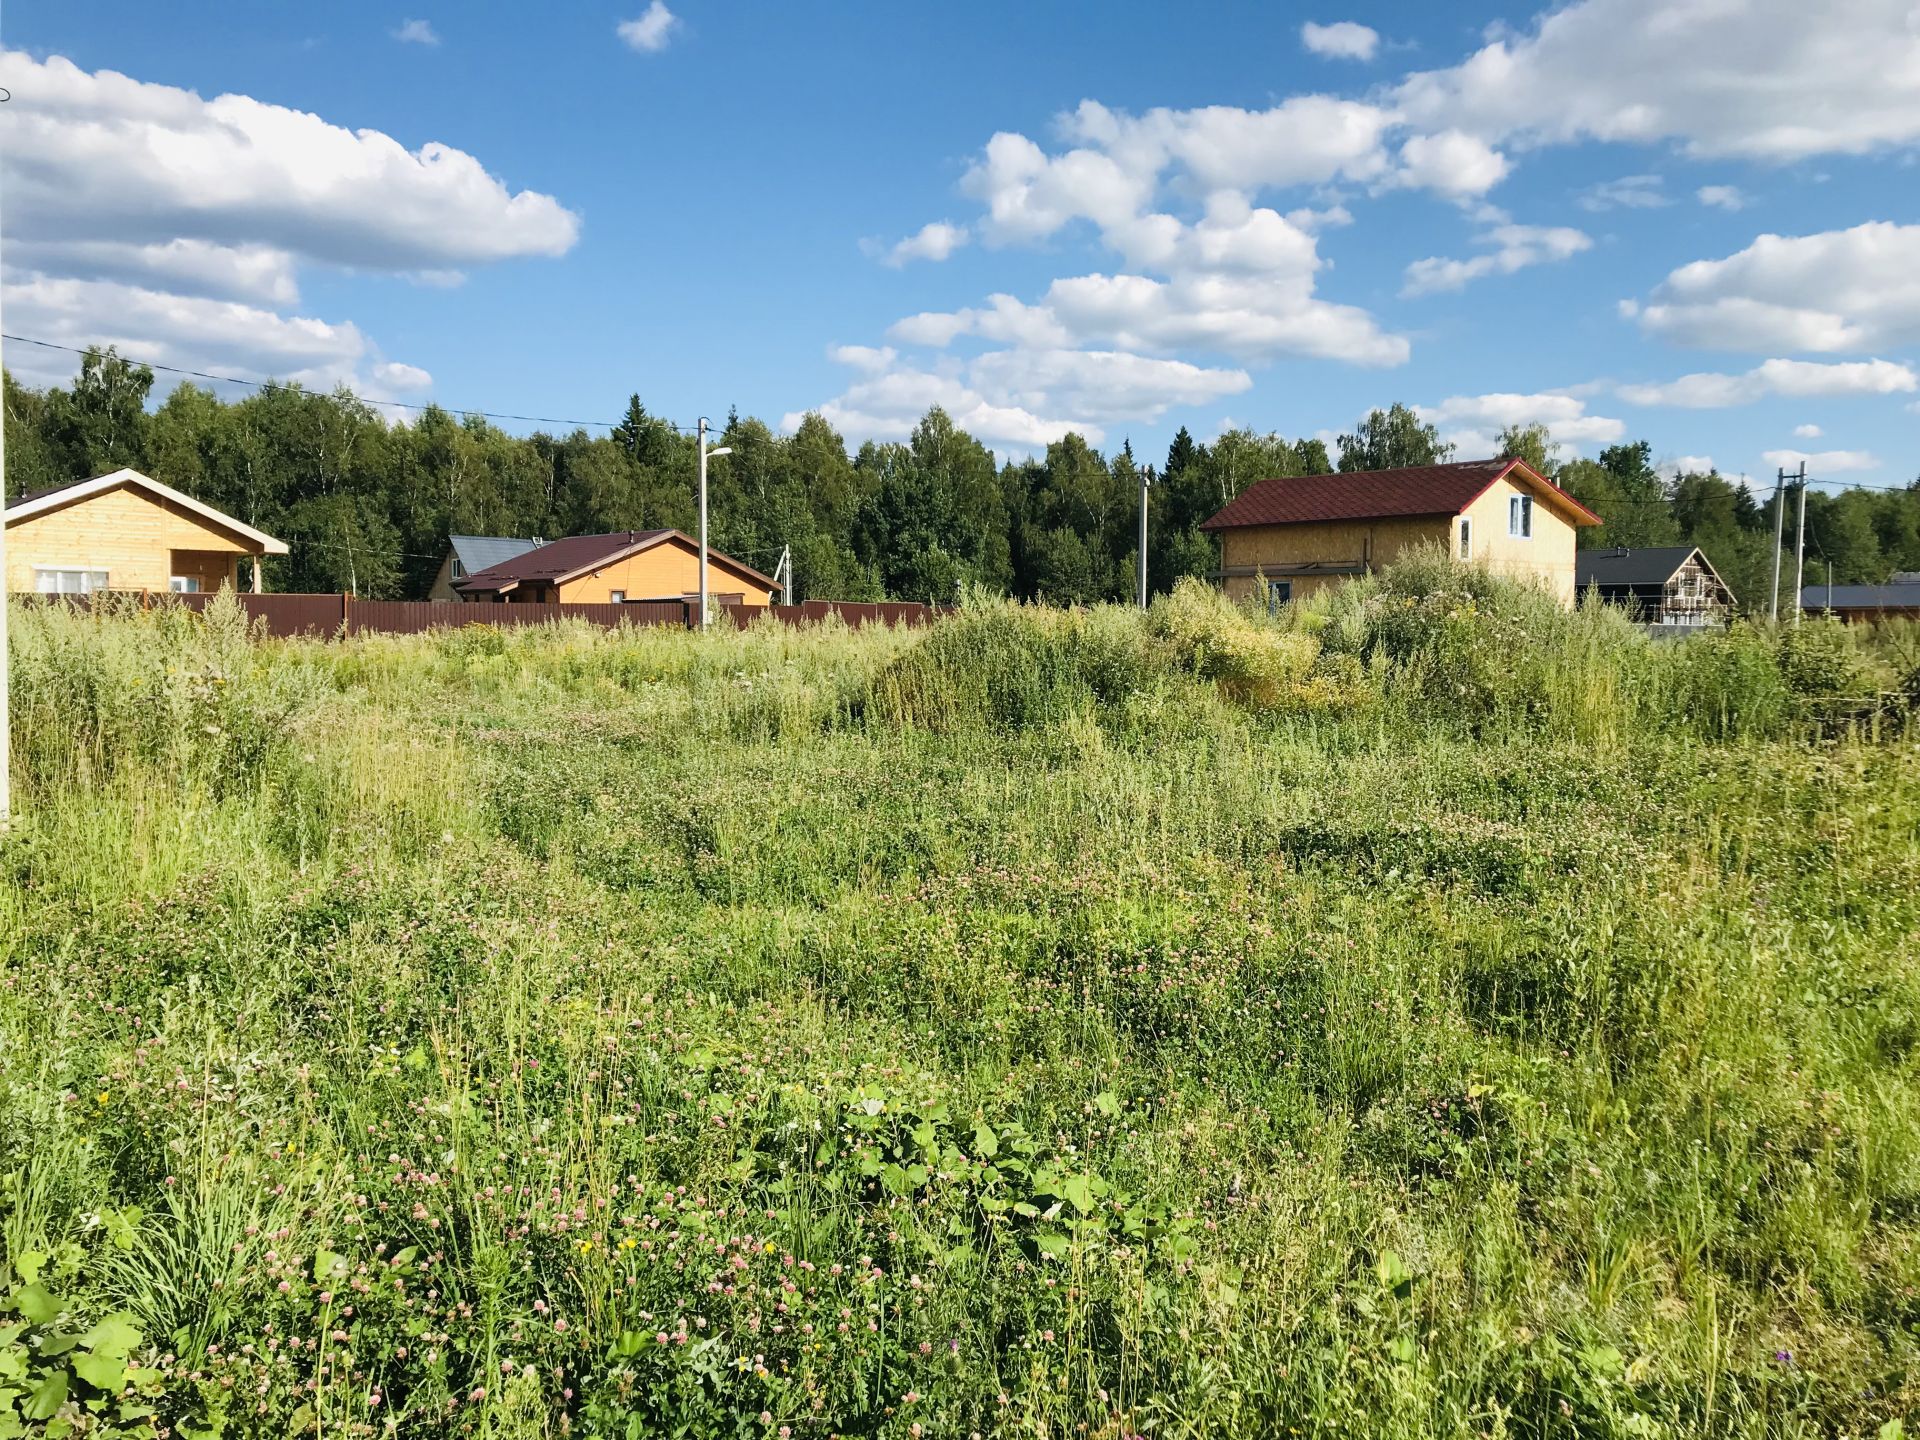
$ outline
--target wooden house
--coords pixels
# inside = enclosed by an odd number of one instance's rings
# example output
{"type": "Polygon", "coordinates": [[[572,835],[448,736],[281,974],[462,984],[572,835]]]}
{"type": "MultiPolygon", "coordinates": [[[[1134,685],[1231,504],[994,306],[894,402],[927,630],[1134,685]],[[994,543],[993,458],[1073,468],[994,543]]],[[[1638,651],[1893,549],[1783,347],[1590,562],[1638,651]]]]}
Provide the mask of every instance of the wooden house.
{"type": "Polygon", "coordinates": [[[125,469],[17,498],[5,506],[7,590],[17,592],[84,594],[103,590],[199,593],[240,586],[240,561],[246,560],[250,589],[263,591],[262,556],[287,554],[287,544],[133,469],[125,469]]]}
{"type": "MultiPolygon", "coordinates": [[[[571,537],[547,543],[476,572],[451,587],[466,601],[521,603],[617,603],[633,601],[698,600],[698,543],[676,528],[571,537]]],[[[716,604],[769,605],[778,586],[771,578],[721,552],[709,549],[709,585],[716,604]]]]}
{"type": "Polygon", "coordinates": [[[538,538],[450,535],[447,555],[443,559],[427,595],[428,600],[440,602],[459,602],[463,597],[454,587],[474,574],[516,557],[546,543],[538,538]]]}
{"type": "Polygon", "coordinates": [[[1568,606],[1575,598],[1575,535],[1578,528],[1601,524],[1600,518],[1519,459],[1495,459],[1379,471],[1265,479],[1255,483],[1201,526],[1221,539],[1220,567],[1214,576],[1235,599],[1261,594],[1271,607],[1379,567],[1413,546],[1436,543],[1462,560],[1548,585],[1568,606]]]}
{"type": "Polygon", "coordinates": [[[1698,626],[1725,623],[1730,617],[1736,598],[1698,547],[1682,546],[1595,549],[1578,552],[1575,580],[1583,602],[1592,593],[1602,602],[1628,609],[1640,623],[1661,626],[1698,626]]]}

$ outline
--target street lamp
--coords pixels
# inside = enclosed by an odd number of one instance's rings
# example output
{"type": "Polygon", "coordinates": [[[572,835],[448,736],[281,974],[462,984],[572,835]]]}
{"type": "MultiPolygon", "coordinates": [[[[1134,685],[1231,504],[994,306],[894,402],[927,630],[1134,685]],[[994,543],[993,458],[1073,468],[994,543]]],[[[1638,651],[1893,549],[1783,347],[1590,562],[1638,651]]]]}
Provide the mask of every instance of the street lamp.
{"type": "Polygon", "coordinates": [[[710,423],[704,416],[698,420],[698,446],[699,450],[698,489],[699,520],[698,527],[698,575],[701,627],[703,632],[710,622],[709,611],[708,556],[708,498],[707,463],[710,457],[724,456],[731,453],[730,447],[708,448],[706,441],[710,423]]]}

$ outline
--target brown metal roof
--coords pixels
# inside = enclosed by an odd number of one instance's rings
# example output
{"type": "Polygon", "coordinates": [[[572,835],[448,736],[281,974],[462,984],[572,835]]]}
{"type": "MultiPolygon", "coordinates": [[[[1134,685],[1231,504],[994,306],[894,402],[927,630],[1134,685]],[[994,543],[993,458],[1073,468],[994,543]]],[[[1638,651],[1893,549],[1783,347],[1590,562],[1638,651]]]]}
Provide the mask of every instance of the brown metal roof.
{"type": "MultiPolygon", "coordinates": [[[[569,537],[551,542],[474,573],[453,587],[463,591],[501,591],[526,583],[558,584],[675,538],[691,547],[698,543],[677,529],[656,529],[569,537]]],[[[710,547],[709,562],[758,581],[770,591],[778,587],[771,578],[710,547]]]]}
{"type": "Polygon", "coordinates": [[[1207,532],[1240,527],[1397,517],[1458,514],[1501,478],[1516,470],[1549,500],[1563,502],[1575,524],[1599,524],[1599,517],[1519,460],[1495,459],[1376,471],[1265,479],[1256,482],[1199,527],[1207,532]]]}

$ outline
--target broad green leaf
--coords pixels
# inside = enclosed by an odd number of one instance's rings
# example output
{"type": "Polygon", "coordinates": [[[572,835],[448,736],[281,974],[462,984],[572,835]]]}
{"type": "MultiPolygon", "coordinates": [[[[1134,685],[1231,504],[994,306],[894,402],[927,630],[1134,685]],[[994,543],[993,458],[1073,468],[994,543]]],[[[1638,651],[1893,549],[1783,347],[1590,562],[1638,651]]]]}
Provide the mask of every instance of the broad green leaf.
{"type": "Polygon", "coordinates": [[[74,1357],[72,1368],[81,1378],[94,1387],[111,1393],[119,1390],[124,1381],[127,1367],[123,1357],[106,1354],[85,1354],[74,1357]]]}
{"type": "Polygon", "coordinates": [[[1103,1091],[1095,1097],[1095,1103],[1101,1112],[1110,1117],[1118,1115],[1121,1107],[1117,1096],[1111,1091],[1103,1091]]]}
{"type": "Polygon", "coordinates": [[[347,1267],[346,1258],[323,1247],[317,1251],[313,1263],[313,1273],[316,1281],[324,1282],[331,1276],[345,1271],[347,1267]]]}
{"type": "Polygon", "coordinates": [[[976,1124],[973,1139],[974,1152],[977,1158],[991,1159],[997,1155],[999,1148],[999,1139],[993,1129],[983,1120],[976,1124]]]}
{"type": "Polygon", "coordinates": [[[24,1410],[25,1418],[31,1421],[49,1421],[66,1401],[69,1387],[67,1371],[63,1368],[50,1373],[36,1386],[29,1396],[24,1410]]]}
{"type": "Polygon", "coordinates": [[[62,1306],[42,1285],[32,1283],[16,1291],[13,1297],[14,1308],[31,1323],[38,1325],[50,1324],[60,1313],[62,1306]]]}
{"type": "Polygon", "coordinates": [[[1095,1208],[1095,1201],[1087,1177],[1076,1175],[1066,1179],[1061,1188],[1061,1192],[1066,1200],[1070,1201],[1081,1214],[1087,1214],[1095,1208]]]}
{"type": "Polygon", "coordinates": [[[104,1318],[82,1337],[81,1344],[93,1354],[125,1358],[140,1341],[141,1333],[124,1314],[115,1314],[104,1318]]]}
{"type": "Polygon", "coordinates": [[[14,1259],[14,1268],[25,1283],[31,1285],[37,1282],[48,1257],[44,1252],[24,1250],[14,1259]]]}

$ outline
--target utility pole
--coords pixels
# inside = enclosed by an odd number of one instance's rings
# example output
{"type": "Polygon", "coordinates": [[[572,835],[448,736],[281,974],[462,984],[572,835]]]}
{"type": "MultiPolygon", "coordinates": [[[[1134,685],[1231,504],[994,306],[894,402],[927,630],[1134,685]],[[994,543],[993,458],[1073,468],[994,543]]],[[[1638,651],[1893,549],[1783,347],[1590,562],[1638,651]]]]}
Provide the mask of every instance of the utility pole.
{"type": "Polygon", "coordinates": [[[1140,492],[1138,536],[1137,582],[1139,609],[1148,609],[1148,564],[1147,559],[1149,490],[1153,480],[1152,468],[1148,465],[1140,470],[1140,492]]]}
{"type": "Polygon", "coordinates": [[[1783,466],[1777,469],[1775,502],[1776,516],[1776,542],[1773,554],[1771,619],[1777,624],[1779,610],[1781,561],[1781,552],[1783,543],[1784,505],[1784,488],[1786,473],[1783,466]]]}
{"type": "Polygon", "coordinates": [[[1807,496],[1806,465],[1803,459],[1798,466],[1799,499],[1796,544],[1796,562],[1794,596],[1794,621],[1796,625],[1801,621],[1803,608],[1802,601],[1804,578],[1804,545],[1807,496]]]}

